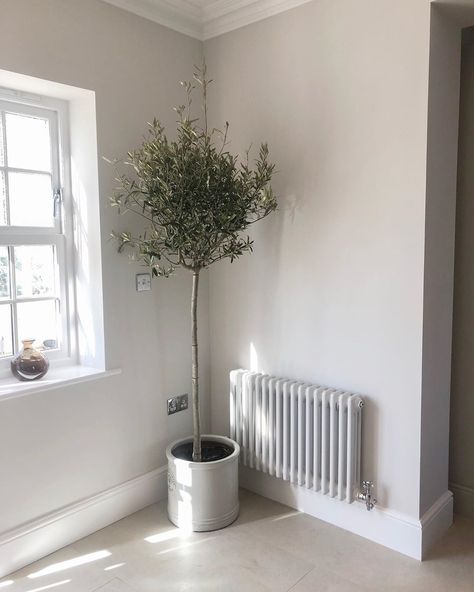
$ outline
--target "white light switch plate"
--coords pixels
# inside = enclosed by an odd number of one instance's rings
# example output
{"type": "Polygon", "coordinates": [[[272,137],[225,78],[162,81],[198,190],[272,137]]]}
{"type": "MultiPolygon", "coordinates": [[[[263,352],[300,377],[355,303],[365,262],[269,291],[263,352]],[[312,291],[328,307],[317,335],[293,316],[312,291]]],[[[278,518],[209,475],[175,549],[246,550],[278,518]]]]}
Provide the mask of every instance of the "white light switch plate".
{"type": "Polygon", "coordinates": [[[141,274],[136,274],[136,289],[138,292],[151,290],[151,275],[148,273],[143,273],[141,274]]]}

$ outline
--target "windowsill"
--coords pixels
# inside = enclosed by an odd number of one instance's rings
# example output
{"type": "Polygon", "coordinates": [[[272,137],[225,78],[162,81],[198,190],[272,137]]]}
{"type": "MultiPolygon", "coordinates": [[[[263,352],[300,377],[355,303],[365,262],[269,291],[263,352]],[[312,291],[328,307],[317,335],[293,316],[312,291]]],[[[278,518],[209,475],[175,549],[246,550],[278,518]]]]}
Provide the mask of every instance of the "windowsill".
{"type": "Polygon", "coordinates": [[[35,381],[27,382],[18,381],[14,376],[10,376],[0,379],[0,402],[14,398],[16,398],[35,393],[52,390],[116,375],[121,374],[121,369],[103,370],[81,366],[65,366],[63,367],[51,368],[47,375],[41,379],[35,381]]]}

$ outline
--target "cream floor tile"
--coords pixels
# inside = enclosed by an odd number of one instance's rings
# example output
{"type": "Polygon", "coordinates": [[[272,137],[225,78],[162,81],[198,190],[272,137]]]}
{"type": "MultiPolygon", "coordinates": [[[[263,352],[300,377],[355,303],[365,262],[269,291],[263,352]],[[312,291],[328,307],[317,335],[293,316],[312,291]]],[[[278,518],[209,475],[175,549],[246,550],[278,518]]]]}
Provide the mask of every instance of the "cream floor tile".
{"type": "Polygon", "coordinates": [[[312,565],[307,562],[273,546],[268,541],[250,540],[246,535],[228,530],[215,533],[202,534],[170,545],[158,544],[154,557],[146,556],[137,550],[133,556],[133,565],[137,568],[135,576],[125,576],[129,582],[145,592],[156,590],[157,581],[166,590],[180,592],[185,590],[206,591],[221,590],[224,582],[228,592],[245,590],[258,592],[263,591],[285,592],[303,576],[312,569],[312,565]],[[179,578],[175,577],[178,568],[179,578]]]}
{"type": "Polygon", "coordinates": [[[25,592],[55,590],[59,592],[256,592],[436,592],[474,592],[474,520],[459,519],[433,551],[427,561],[420,563],[289,508],[244,491],[241,495],[241,513],[237,521],[227,529],[209,533],[182,533],[168,521],[165,503],[149,507],[67,547],[9,577],[15,583],[5,589],[11,592],[25,592]],[[87,564],[62,563],[103,551],[111,555],[102,558],[103,553],[87,564]],[[32,579],[26,576],[57,564],[66,568],[32,579]]]}
{"type": "Polygon", "coordinates": [[[374,588],[370,588],[363,587],[337,574],[318,568],[314,568],[311,572],[302,578],[291,590],[291,592],[377,592],[374,588]]]}
{"type": "Polygon", "coordinates": [[[306,515],[289,511],[286,515],[272,519],[253,522],[242,526],[241,530],[254,537],[271,540],[273,545],[282,548],[290,548],[293,554],[312,563],[317,567],[329,570],[363,587],[390,592],[409,591],[445,592],[449,590],[464,592],[466,581],[469,592],[474,592],[474,580],[469,569],[474,568],[474,542],[470,543],[470,552],[462,565],[460,559],[448,561],[452,570],[443,568],[441,560],[421,563],[357,536],[306,515]],[[460,571],[463,566],[465,575],[463,579],[460,575],[460,571]]]}
{"type": "MultiPolygon", "coordinates": [[[[92,589],[112,578],[109,576],[105,578],[101,578],[102,569],[92,565],[85,565],[74,567],[69,567],[52,573],[40,574],[43,570],[53,568],[57,566],[65,565],[72,560],[77,559],[78,554],[72,546],[68,546],[40,560],[5,578],[14,580],[14,584],[4,589],[10,592],[28,592],[64,582],[56,587],[58,592],[63,589],[72,592],[71,587],[71,581],[79,575],[84,583],[87,587],[82,591],[92,589]],[[33,577],[35,574],[39,576],[33,577]]],[[[107,559],[103,559],[96,562],[99,564],[107,559]]]]}
{"type": "Polygon", "coordinates": [[[114,578],[114,579],[97,589],[93,592],[135,592],[133,588],[122,580],[118,578],[114,578]]]}

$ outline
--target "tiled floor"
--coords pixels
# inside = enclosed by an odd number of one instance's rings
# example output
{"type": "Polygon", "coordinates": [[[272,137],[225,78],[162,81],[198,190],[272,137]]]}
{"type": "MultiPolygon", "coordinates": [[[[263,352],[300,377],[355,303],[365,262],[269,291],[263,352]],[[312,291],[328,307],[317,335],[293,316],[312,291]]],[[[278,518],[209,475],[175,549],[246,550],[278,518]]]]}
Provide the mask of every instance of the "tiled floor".
{"type": "Polygon", "coordinates": [[[167,521],[165,503],[149,507],[86,538],[10,576],[14,583],[4,588],[10,592],[26,592],[55,589],[59,592],[264,592],[396,592],[474,592],[474,521],[459,518],[425,563],[420,563],[320,521],[248,492],[241,491],[241,516],[230,528],[210,533],[184,535],[167,521]],[[95,559],[82,565],[77,564],[88,559],[95,559]]]}

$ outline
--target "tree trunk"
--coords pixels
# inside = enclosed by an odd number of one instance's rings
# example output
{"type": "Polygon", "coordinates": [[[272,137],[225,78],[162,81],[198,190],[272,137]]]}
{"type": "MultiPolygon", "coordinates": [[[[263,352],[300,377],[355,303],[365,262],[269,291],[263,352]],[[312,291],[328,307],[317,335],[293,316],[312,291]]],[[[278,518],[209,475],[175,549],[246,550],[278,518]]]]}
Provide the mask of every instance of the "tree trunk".
{"type": "Polygon", "coordinates": [[[200,271],[193,271],[192,299],[191,306],[192,334],[192,392],[193,414],[193,461],[197,462],[201,462],[201,435],[200,420],[199,397],[199,374],[198,351],[197,316],[197,311],[199,276],[200,271]]]}

